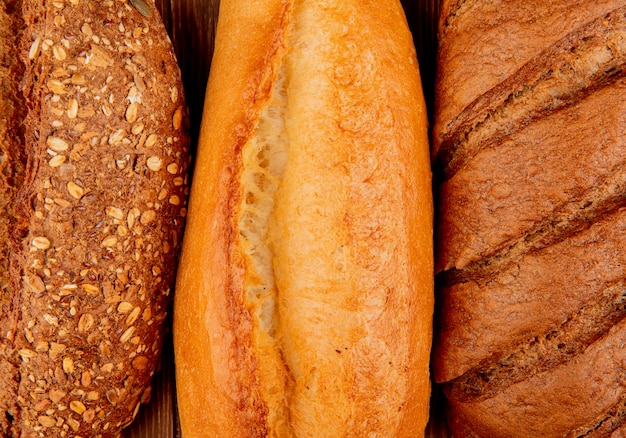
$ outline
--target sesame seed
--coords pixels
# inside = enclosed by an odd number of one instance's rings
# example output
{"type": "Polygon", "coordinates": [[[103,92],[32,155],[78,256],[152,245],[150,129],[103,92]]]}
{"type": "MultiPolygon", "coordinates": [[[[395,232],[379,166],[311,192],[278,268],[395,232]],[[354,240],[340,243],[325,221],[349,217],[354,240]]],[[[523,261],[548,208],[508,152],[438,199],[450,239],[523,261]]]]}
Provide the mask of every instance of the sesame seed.
{"type": "Polygon", "coordinates": [[[145,143],[145,146],[148,147],[154,146],[156,144],[158,137],[156,134],[150,134],[147,139],[145,143]]]}
{"type": "Polygon", "coordinates": [[[179,170],[179,167],[177,163],[173,162],[174,163],[170,163],[166,168],[167,172],[173,175],[177,174],[179,170]]]}
{"type": "Polygon", "coordinates": [[[173,127],[175,130],[179,130],[181,128],[182,124],[182,116],[183,118],[182,111],[182,107],[178,107],[175,111],[172,119],[173,127]]]}
{"type": "Polygon", "coordinates": [[[112,247],[116,245],[118,241],[118,238],[115,236],[108,236],[101,242],[101,246],[108,248],[112,247]]]}
{"type": "Polygon", "coordinates": [[[86,292],[93,295],[98,294],[100,291],[99,287],[95,285],[86,283],[81,285],[82,289],[86,292]]]}
{"type": "Polygon", "coordinates": [[[35,350],[38,352],[46,353],[49,349],[49,345],[48,342],[44,341],[37,341],[35,345],[35,350]]]}
{"type": "Polygon", "coordinates": [[[69,194],[74,198],[78,200],[82,198],[84,194],[84,189],[74,182],[70,181],[67,185],[67,189],[69,194]]]}
{"type": "Polygon", "coordinates": [[[135,330],[135,326],[131,326],[124,332],[120,338],[120,342],[123,343],[127,342],[131,337],[135,330]]]}
{"type": "Polygon", "coordinates": [[[39,423],[40,424],[44,427],[50,428],[55,426],[57,421],[53,418],[49,416],[42,415],[37,418],[39,423]]]}
{"type": "Polygon", "coordinates": [[[136,218],[140,216],[140,211],[137,207],[133,207],[129,212],[127,216],[127,224],[129,229],[132,229],[134,225],[136,218]]]}
{"type": "Polygon", "coordinates": [[[35,238],[31,241],[31,245],[36,248],[42,250],[46,250],[50,248],[51,244],[50,240],[44,237],[40,236],[35,238]]]}
{"type": "Polygon", "coordinates": [[[151,156],[147,161],[147,166],[150,170],[155,171],[157,171],[161,169],[162,165],[162,160],[160,157],[156,156],[151,156]]]}
{"type": "Polygon", "coordinates": [[[131,3],[140,14],[148,18],[152,16],[152,12],[150,9],[149,5],[143,0],[131,0],[131,3]]]}
{"type": "Polygon", "coordinates": [[[108,206],[105,210],[107,215],[114,218],[119,220],[123,220],[124,219],[124,215],[123,211],[119,208],[111,206],[108,206]]]}
{"type": "Polygon", "coordinates": [[[68,118],[73,119],[77,117],[78,111],[78,101],[74,98],[73,97],[70,101],[68,108],[67,113],[68,118]]]}
{"type": "Polygon", "coordinates": [[[83,372],[81,378],[81,384],[85,387],[90,385],[92,380],[90,372],[86,370],[84,371],[83,372]]]}
{"type": "Polygon", "coordinates": [[[66,94],[65,86],[61,81],[54,79],[50,79],[46,84],[46,85],[54,94],[58,95],[62,95],[66,94]]]}
{"type": "Polygon", "coordinates": [[[79,415],[83,413],[86,409],[85,405],[81,402],[77,400],[74,400],[70,402],[69,406],[71,410],[79,414],[79,415]]]}
{"type": "Polygon", "coordinates": [[[141,312],[141,311],[140,307],[135,307],[132,312],[128,315],[126,322],[127,325],[130,325],[134,323],[137,319],[141,312]]]}
{"type": "Polygon", "coordinates": [[[137,102],[133,102],[128,105],[128,106],[125,113],[125,117],[128,123],[133,123],[137,120],[139,104],[137,102]]]}
{"type": "Polygon", "coordinates": [[[31,45],[28,56],[28,59],[34,59],[37,55],[39,51],[41,41],[41,37],[36,37],[32,44],[31,45]]]}
{"type": "Polygon", "coordinates": [[[143,123],[137,123],[132,127],[131,131],[134,135],[138,135],[143,131],[144,127],[143,123]]]}
{"type": "Polygon", "coordinates": [[[65,391],[57,389],[51,389],[49,393],[50,398],[53,402],[58,403],[65,397],[67,393],[65,391]]]}
{"type": "Polygon", "coordinates": [[[53,45],[53,54],[56,59],[60,61],[66,60],[67,56],[67,55],[65,51],[62,46],[55,45],[54,47],[53,45]]]}
{"type": "Polygon", "coordinates": [[[73,360],[69,357],[65,357],[63,360],[62,367],[63,365],[63,370],[68,374],[73,372],[74,370],[74,364],[73,360]]]}
{"type": "Polygon", "coordinates": [[[53,151],[58,152],[66,151],[69,147],[69,144],[64,140],[58,137],[52,136],[51,136],[47,138],[46,143],[53,151]]]}
{"type": "Polygon", "coordinates": [[[66,156],[62,155],[57,155],[50,159],[48,163],[50,167],[54,167],[52,168],[58,167],[66,161],[66,156]]]}
{"type": "Polygon", "coordinates": [[[89,36],[93,35],[93,32],[89,24],[85,22],[81,28],[82,33],[89,36]]]}
{"type": "Polygon", "coordinates": [[[120,313],[127,313],[133,309],[133,305],[131,303],[123,301],[118,305],[117,310],[120,313]]]}

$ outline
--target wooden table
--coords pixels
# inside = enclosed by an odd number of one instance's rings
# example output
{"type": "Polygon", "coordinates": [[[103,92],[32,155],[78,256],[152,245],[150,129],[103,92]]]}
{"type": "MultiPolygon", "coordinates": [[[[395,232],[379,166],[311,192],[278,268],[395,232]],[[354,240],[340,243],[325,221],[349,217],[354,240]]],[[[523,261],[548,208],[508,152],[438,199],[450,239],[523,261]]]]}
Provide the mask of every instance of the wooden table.
{"type": "MultiPolygon", "coordinates": [[[[214,36],[218,12],[219,0],[155,0],[157,6],[172,40],[180,65],[190,113],[190,121],[192,141],[192,151],[197,140],[204,98],[204,94],[212,57],[214,36]]],[[[177,420],[176,409],[173,355],[170,336],[165,345],[160,369],[154,377],[152,399],[149,404],[142,407],[136,420],[131,427],[124,432],[124,438],[180,438],[181,434],[177,420]]],[[[436,19],[439,9],[439,0],[403,0],[402,2],[413,34],[419,60],[425,97],[432,116],[433,87],[435,72],[436,40],[436,19]]],[[[445,429],[441,404],[442,397],[437,389],[433,392],[432,416],[427,433],[427,437],[436,438],[447,437],[448,433],[445,429]]]]}

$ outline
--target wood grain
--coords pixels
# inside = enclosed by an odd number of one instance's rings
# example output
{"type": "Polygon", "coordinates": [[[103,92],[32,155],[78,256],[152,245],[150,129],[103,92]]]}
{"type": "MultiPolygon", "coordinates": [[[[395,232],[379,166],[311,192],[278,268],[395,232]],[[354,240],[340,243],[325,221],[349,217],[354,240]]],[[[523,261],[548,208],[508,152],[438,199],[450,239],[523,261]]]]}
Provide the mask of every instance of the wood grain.
{"type": "Polygon", "coordinates": [[[171,336],[168,336],[165,344],[161,362],[159,369],[153,378],[151,399],[148,405],[143,406],[133,424],[124,434],[124,438],[171,438],[177,436],[175,432],[177,428],[176,422],[174,376],[174,366],[172,349],[171,336]]]}
{"type": "Polygon", "coordinates": [[[214,37],[218,14],[219,0],[155,0],[170,36],[180,65],[187,101],[190,111],[192,143],[197,139],[203,106],[205,90],[214,46],[214,37]]]}
{"type": "MultiPolygon", "coordinates": [[[[192,150],[197,141],[204,100],[204,95],[213,52],[214,37],[218,14],[219,0],[155,0],[171,39],[180,65],[190,116],[190,128],[192,140],[192,150]]],[[[152,395],[150,403],[142,407],[135,422],[124,433],[124,438],[181,438],[180,428],[177,420],[175,396],[174,363],[171,337],[168,337],[164,346],[161,366],[154,379],[152,395]]],[[[439,0],[402,0],[410,27],[412,31],[419,61],[424,91],[429,112],[432,115],[437,43],[436,35],[439,0]]],[[[431,420],[426,433],[426,438],[447,438],[449,434],[445,425],[443,409],[443,397],[436,386],[433,391],[431,420]]]]}

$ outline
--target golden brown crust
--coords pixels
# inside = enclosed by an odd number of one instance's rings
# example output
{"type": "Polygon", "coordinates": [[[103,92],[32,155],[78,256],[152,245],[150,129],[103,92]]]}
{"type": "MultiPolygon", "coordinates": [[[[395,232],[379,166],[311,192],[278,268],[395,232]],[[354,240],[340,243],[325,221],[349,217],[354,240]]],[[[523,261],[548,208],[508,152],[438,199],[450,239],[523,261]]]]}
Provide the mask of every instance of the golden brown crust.
{"type": "MultiPolygon", "coordinates": [[[[570,437],[593,436],[593,430],[614,419],[613,428],[623,423],[624,388],[614,383],[624,380],[623,357],[623,342],[626,323],[623,319],[604,336],[575,358],[559,367],[535,375],[486,400],[477,402],[461,402],[454,400],[450,401],[453,429],[471,431],[475,436],[486,437],[506,436],[527,437],[543,436],[550,437],[570,437]],[[622,409],[614,409],[618,405],[622,409]]],[[[468,436],[462,432],[454,436],[468,436]]]]}
{"type": "Polygon", "coordinates": [[[203,122],[194,172],[197,189],[192,190],[186,233],[189,237],[185,240],[177,281],[174,323],[177,390],[180,417],[186,434],[216,431],[230,437],[262,436],[263,430],[255,432],[253,407],[242,400],[241,392],[247,389],[251,394],[256,388],[243,387],[234,377],[239,369],[250,373],[254,363],[234,360],[240,352],[239,343],[250,342],[250,334],[237,340],[233,320],[244,309],[232,305],[236,295],[231,291],[242,284],[233,284],[229,270],[229,245],[233,238],[231,208],[239,196],[231,178],[238,173],[236,155],[251,132],[261,106],[270,96],[266,76],[273,80],[271,72],[276,62],[275,58],[282,41],[284,7],[279,1],[262,3],[261,8],[247,9],[245,3],[223,1],[220,7],[215,53],[205,103],[203,122]],[[211,415],[193,415],[196,408],[211,415]],[[242,56],[243,48],[255,56],[242,56]],[[244,421],[248,411],[250,420],[244,421]]]}
{"type": "Polygon", "coordinates": [[[432,215],[425,112],[414,51],[399,2],[343,2],[331,5],[316,1],[266,2],[252,10],[225,0],[220,11],[215,55],[209,85],[185,241],[177,285],[174,331],[181,422],[185,436],[344,436],[377,432],[385,436],[417,436],[424,430],[428,415],[429,384],[428,367],[432,304],[432,215]],[[250,211],[269,216],[263,222],[250,211]],[[255,152],[269,154],[269,164],[255,152]],[[264,266],[266,252],[272,261],[264,266]]]}
{"type": "Polygon", "coordinates": [[[16,124],[23,125],[19,136],[1,136],[2,143],[22,151],[26,158],[7,155],[12,166],[22,170],[14,199],[1,198],[12,206],[5,210],[13,217],[10,262],[10,305],[4,307],[10,316],[2,321],[1,369],[11,366],[10,383],[4,387],[13,406],[0,397],[3,436],[115,436],[132,421],[141,401],[149,399],[149,384],[159,356],[185,213],[188,152],[186,113],[180,76],[166,33],[153,3],[117,1],[34,1],[7,2],[22,25],[12,27],[22,74],[18,83],[12,75],[11,98],[24,110],[16,124]]]}
{"type": "Polygon", "coordinates": [[[450,124],[456,121],[457,116],[476,99],[508,78],[542,51],[591,21],[623,5],[622,0],[604,0],[591,3],[583,0],[560,1],[547,3],[539,0],[525,2],[487,3],[471,0],[451,1],[450,7],[444,5],[441,10],[440,39],[438,54],[438,78],[433,143],[433,153],[437,156],[442,139],[450,133],[450,124]],[[507,48],[501,47],[501,41],[507,41],[507,48]],[[482,73],[465,75],[465,71],[482,73]],[[484,54],[489,54],[489,61],[485,61],[484,54]]]}
{"type": "Polygon", "coordinates": [[[625,307],[624,201],[626,190],[626,161],[623,153],[624,99],[626,92],[626,7],[623,1],[580,2],[575,0],[551,2],[503,2],[496,10],[492,4],[473,1],[458,2],[441,21],[437,119],[434,128],[434,152],[441,181],[438,187],[437,273],[441,300],[433,361],[435,380],[441,382],[449,401],[451,427],[459,437],[608,436],[626,422],[624,389],[622,373],[625,307]]]}

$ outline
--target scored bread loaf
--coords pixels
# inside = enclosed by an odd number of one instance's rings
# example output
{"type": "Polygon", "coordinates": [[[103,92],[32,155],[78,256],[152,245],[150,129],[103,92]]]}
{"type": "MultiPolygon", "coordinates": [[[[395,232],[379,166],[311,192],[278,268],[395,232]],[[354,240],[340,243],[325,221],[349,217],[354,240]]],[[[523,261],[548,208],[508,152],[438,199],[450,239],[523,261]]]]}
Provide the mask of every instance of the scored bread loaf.
{"type": "Polygon", "coordinates": [[[443,1],[439,35],[437,102],[433,139],[433,157],[436,169],[438,214],[436,272],[440,300],[433,364],[435,380],[444,383],[450,423],[456,437],[620,437],[618,429],[626,423],[626,319],[626,209],[626,77],[626,3],[622,1],[443,1]]]}
{"type": "Polygon", "coordinates": [[[151,378],[159,357],[185,212],[188,157],[187,117],[180,76],[170,43],[152,1],[23,0],[0,0],[0,303],[0,437],[114,437],[131,422],[141,402],[149,399],[151,378]]]}
{"type": "Polygon", "coordinates": [[[225,0],[221,2],[215,50],[209,81],[175,297],[174,342],[179,413],[184,437],[266,437],[423,436],[428,414],[430,387],[428,369],[433,305],[432,200],[426,116],[414,47],[400,3],[396,0],[374,1],[269,0],[253,3],[225,0]]]}

